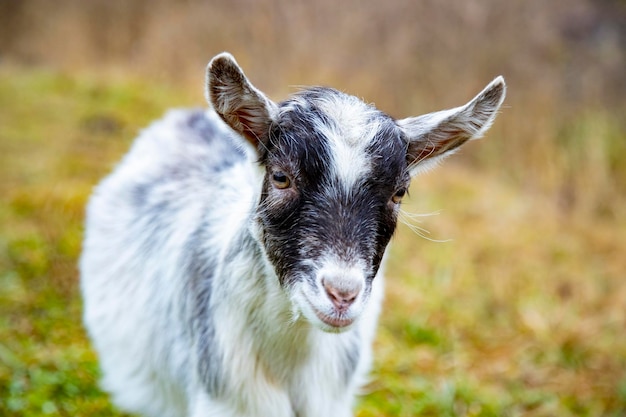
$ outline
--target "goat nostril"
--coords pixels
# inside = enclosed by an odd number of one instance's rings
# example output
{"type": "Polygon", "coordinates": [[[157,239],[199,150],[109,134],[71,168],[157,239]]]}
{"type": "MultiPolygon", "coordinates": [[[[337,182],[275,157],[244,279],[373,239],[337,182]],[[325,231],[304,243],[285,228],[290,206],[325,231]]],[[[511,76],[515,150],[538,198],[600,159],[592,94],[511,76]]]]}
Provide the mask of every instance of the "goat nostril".
{"type": "Polygon", "coordinates": [[[322,283],[327,294],[329,298],[333,304],[336,308],[344,310],[348,308],[355,301],[359,294],[362,285],[356,285],[350,288],[338,288],[329,283],[324,279],[322,279],[322,283]]]}

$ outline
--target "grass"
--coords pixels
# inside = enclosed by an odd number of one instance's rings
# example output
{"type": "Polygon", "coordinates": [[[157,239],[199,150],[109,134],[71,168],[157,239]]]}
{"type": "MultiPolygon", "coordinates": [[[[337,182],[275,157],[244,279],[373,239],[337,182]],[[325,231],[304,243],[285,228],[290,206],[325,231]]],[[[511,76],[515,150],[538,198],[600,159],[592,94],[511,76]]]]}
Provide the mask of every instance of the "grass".
{"type": "MultiPolygon", "coordinates": [[[[449,207],[441,216],[427,220],[435,238],[456,238],[450,243],[428,243],[401,231],[396,241],[390,267],[389,308],[383,318],[378,347],[380,383],[395,375],[417,375],[428,380],[431,391],[439,387],[429,398],[449,402],[431,404],[424,415],[534,415],[538,416],[621,415],[626,411],[623,390],[626,366],[623,307],[626,303],[626,293],[622,277],[626,265],[619,255],[624,247],[624,236],[617,233],[615,223],[597,221],[591,224],[581,219],[563,218],[559,210],[542,205],[541,199],[519,190],[514,191],[489,177],[480,177],[456,166],[446,166],[447,175],[425,177],[413,187],[413,195],[426,196],[418,206],[449,207]],[[450,387],[456,388],[456,396],[444,396],[450,387]]],[[[400,395],[402,408],[412,403],[420,389],[407,386],[403,376],[390,392],[385,385],[386,396],[400,395]]],[[[416,415],[408,410],[393,415],[416,415]]]]}
{"type": "MultiPolygon", "coordinates": [[[[626,414],[626,280],[626,223],[623,202],[606,191],[625,186],[624,178],[615,175],[624,146],[611,139],[618,136],[606,114],[590,113],[565,129],[554,125],[542,131],[555,134],[547,145],[566,149],[545,170],[555,170],[539,187],[521,179],[523,171],[504,172],[510,165],[501,156],[502,127],[481,143],[469,145],[466,157],[448,161],[443,167],[414,181],[406,212],[421,213],[443,210],[439,215],[418,218],[436,242],[421,238],[403,225],[394,239],[388,270],[386,305],[376,343],[376,361],[371,380],[357,406],[356,416],[621,416],[626,414]],[[576,164],[597,164],[593,175],[574,176],[576,164]],[[590,136],[596,137],[593,152],[585,154],[590,136]],[[571,191],[565,182],[549,180],[571,176],[571,191]]],[[[57,72],[0,70],[0,315],[0,416],[119,416],[97,384],[98,365],[81,325],[81,310],[76,265],[81,243],[83,208],[92,186],[108,171],[127,148],[138,130],[171,106],[202,103],[200,96],[125,79],[104,81],[57,72]]],[[[518,119],[504,119],[499,122],[515,126],[518,119]]]]}
{"type": "Polygon", "coordinates": [[[45,414],[75,416],[115,415],[107,398],[97,388],[98,365],[81,326],[81,311],[76,266],[81,244],[84,205],[92,187],[99,178],[109,171],[115,160],[127,147],[138,128],[159,115],[169,102],[176,103],[176,98],[163,91],[150,90],[139,84],[121,83],[103,86],[96,81],[43,72],[23,73],[5,70],[0,75],[0,125],[0,166],[2,203],[0,210],[0,374],[0,416],[37,416],[45,414]]]}

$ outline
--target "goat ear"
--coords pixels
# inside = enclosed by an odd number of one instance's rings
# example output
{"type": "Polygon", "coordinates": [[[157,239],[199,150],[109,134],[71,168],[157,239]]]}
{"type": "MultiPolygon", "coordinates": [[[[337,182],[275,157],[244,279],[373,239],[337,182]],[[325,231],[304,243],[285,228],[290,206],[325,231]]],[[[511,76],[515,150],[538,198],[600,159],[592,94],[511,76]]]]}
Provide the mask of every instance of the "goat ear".
{"type": "Polygon", "coordinates": [[[491,126],[505,97],[506,87],[503,77],[499,76],[493,80],[490,84],[473,99],[463,106],[397,121],[398,125],[402,128],[409,142],[407,156],[411,177],[430,168],[447,156],[453,153],[460,146],[469,140],[481,137],[491,126]]]}
{"type": "Polygon", "coordinates": [[[267,141],[269,128],[278,109],[277,105],[250,83],[232,55],[228,53],[223,53],[214,57],[207,66],[205,95],[207,100],[213,107],[222,119],[232,128],[243,136],[256,147],[267,141]]]}

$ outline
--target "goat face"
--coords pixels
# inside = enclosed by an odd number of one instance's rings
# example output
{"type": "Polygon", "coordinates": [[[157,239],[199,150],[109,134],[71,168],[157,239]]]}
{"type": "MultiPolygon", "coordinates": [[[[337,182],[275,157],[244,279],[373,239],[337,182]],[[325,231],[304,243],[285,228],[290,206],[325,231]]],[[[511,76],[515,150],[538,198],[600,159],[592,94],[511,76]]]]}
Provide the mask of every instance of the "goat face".
{"type": "Polygon", "coordinates": [[[280,283],[292,300],[295,312],[302,314],[313,324],[326,331],[340,331],[350,328],[364,310],[386,247],[395,229],[400,202],[409,185],[410,178],[428,161],[441,159],[469,139],[480,135],[491,123],[504,97],[504,82],[498,78],[473,100],[463,107],[398,121],[356,98],[329,88],[310,88],[277,105],[250,84],[231,56],[223,53],[212,60],[207,71],[207,98],[224,121],[256,147],[265,174],[255,218],[258,238],[273,266],[280,283]]]}
{"type": "Polygon", "coordinates": [[[283,287],[288,289],[299,310],[311,321],[326,329],[340,329],[351,325],[363,309],[386,247],[395,228],[400,197],[405,193],[409,180],[406,159],[406,146],[401,130],[390,117],[352,97],[330,89],[315,88],[300,93],[280,105],[275,122],[270,126],[269,137],[260,152],[260,160],[266,170],[257,216],[263,244],[283,287]]]}

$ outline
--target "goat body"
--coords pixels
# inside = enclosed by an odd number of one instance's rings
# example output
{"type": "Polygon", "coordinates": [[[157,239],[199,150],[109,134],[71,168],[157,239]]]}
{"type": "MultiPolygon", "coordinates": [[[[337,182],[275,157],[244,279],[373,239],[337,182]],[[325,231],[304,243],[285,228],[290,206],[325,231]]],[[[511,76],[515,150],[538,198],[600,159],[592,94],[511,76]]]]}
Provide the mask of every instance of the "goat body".
{"type": "Polygon", "coordinates": [[[350,417],[355,391],[362,385],[371,361],[371,346],[383,293],[382,265],[385,249],[394,231],[400,203],[413,175],[449,154],[468,140],[480,136],[491,124],[504,98],[505,84],[500,76],[465,106],[398,121],[354,97],[329,88],[314,87],[298,93],[281,103],[274,103],[250,83],[232,57],[225,53],[213,58],[207,69],[207,98],[214,110],[172,111],[143,132],[117,168],[96,189],[88,205],[84,248],[80,263],[82,291],[85,303],[84,320],[100,359],[104,387],[122,409],[148,416],[291,417],[350,417]]]}

